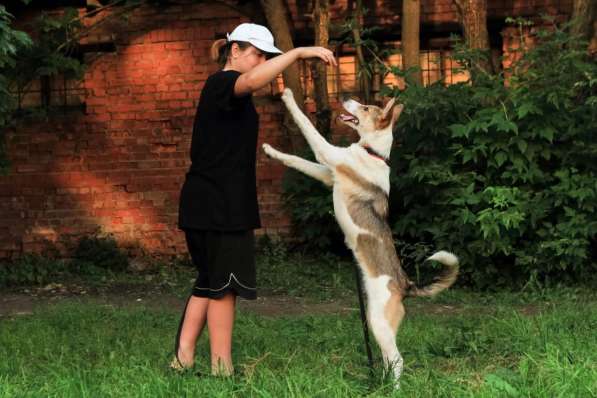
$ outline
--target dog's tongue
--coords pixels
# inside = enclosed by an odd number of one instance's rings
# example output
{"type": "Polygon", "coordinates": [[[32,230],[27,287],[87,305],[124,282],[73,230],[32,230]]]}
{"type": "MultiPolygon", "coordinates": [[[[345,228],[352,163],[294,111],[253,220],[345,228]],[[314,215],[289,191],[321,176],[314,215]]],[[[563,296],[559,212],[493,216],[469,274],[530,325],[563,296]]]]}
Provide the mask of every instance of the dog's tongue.
{"type": "Polygon", "coordinates": [[[344,121],[346,121],[356,123],[358,124],[358,119],[352,115],[346,114],[340,114],[339,117],[344,121]]]}

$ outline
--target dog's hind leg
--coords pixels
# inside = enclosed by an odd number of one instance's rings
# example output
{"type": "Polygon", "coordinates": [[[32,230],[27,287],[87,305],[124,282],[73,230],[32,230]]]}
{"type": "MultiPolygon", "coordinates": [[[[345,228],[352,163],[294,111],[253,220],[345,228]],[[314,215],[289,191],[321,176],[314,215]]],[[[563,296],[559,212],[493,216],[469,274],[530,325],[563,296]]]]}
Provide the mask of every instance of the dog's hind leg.
{"type": "MultiPolygon", "coordinates": [[[[394,289],[390,288],[392,292],[391,296],[387,302],[384,309],[384,314],[391,331],[391,343],[388,347],[387,363],[389,368],[393,371],[395,379],[395,387],[399,389],[399,381],[403,368],[403,359],[396,345],[396,335],[401,322],[405,314],[405,310],[402,301],[402,295],[396,292],[394,289]]],[[[388,284],[391,286],[393,281],[388,284]]]]}
{"type": "Polygon", "coordinates": [[[268,144],[263,144],[263,148],[267,155],[282,162],[286,166],[293,168],[313,178],[322,182],[329,187],[333,186],[333,178],[331,170],[327,166],[306,160],[297,156],[286,154],[275,149],[268,144]]]}
{"type": "Polygon", "coordinates": [[[388,371],[392,371],[395,382],[394,387],[399,389],[399,381],[403,367],[403,359],[396,345],[396,334],[400,323],[404,315],[404,309],[400,295],[388,286],[393,282],[391,281],[383,286],[377,285],[378,293],[371,298],[368,304],[369,308],[369,323],[374,336],[381,350],[385,369],[388,371]]]}

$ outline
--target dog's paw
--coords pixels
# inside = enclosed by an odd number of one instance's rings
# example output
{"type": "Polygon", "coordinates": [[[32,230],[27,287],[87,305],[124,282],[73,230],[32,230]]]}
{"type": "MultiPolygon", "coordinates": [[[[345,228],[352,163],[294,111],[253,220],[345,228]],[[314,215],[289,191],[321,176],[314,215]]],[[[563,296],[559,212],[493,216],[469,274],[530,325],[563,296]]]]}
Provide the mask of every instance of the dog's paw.
{"type": "Polygon", "coordinates": [[[271,158],[277,158],[278,151],[276,150],[268,144],[266,143],[262,144],[262,146],[265,153],[271,158]]]}
{"type": "Polygon", "coordinates": [[[289,101],[293,99],[293,94],[291,89],[289,88],[285,88],[283,91],[281,98],[284,102],[285,102],[289,101]]]}

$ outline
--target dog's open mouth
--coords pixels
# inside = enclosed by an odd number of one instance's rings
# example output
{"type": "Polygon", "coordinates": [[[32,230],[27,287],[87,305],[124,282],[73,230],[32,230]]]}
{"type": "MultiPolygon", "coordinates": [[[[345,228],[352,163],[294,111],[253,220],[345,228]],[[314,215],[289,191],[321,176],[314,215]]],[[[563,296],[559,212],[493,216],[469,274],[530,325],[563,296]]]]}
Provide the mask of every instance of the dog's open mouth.
{"type": "Polygon", "coordinates": [[[350,114],[343,114],[343,113],[338,116],[343,122],[349,122],[354,124],[357,125],[359,124],[359,119],[354,116],[350,114]]]}

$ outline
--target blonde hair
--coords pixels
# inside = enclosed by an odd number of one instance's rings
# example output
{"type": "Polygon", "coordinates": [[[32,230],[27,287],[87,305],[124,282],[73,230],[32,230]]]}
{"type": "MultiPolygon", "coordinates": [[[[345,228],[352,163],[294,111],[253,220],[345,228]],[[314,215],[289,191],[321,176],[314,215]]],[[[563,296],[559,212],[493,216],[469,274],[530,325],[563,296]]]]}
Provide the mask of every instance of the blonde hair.
{"type": "Polygon", "coordinates": [[[250,46],[250,43],[239,41],[235,41],[229,42],[225,39],[219,39],[215,40],[211,47],[210,53],[210,57],[212,61],[216,62],[222,67],[225,65],[229,57],[232,44],[236,43],[242,51],[243,50],[250,46]]]}

